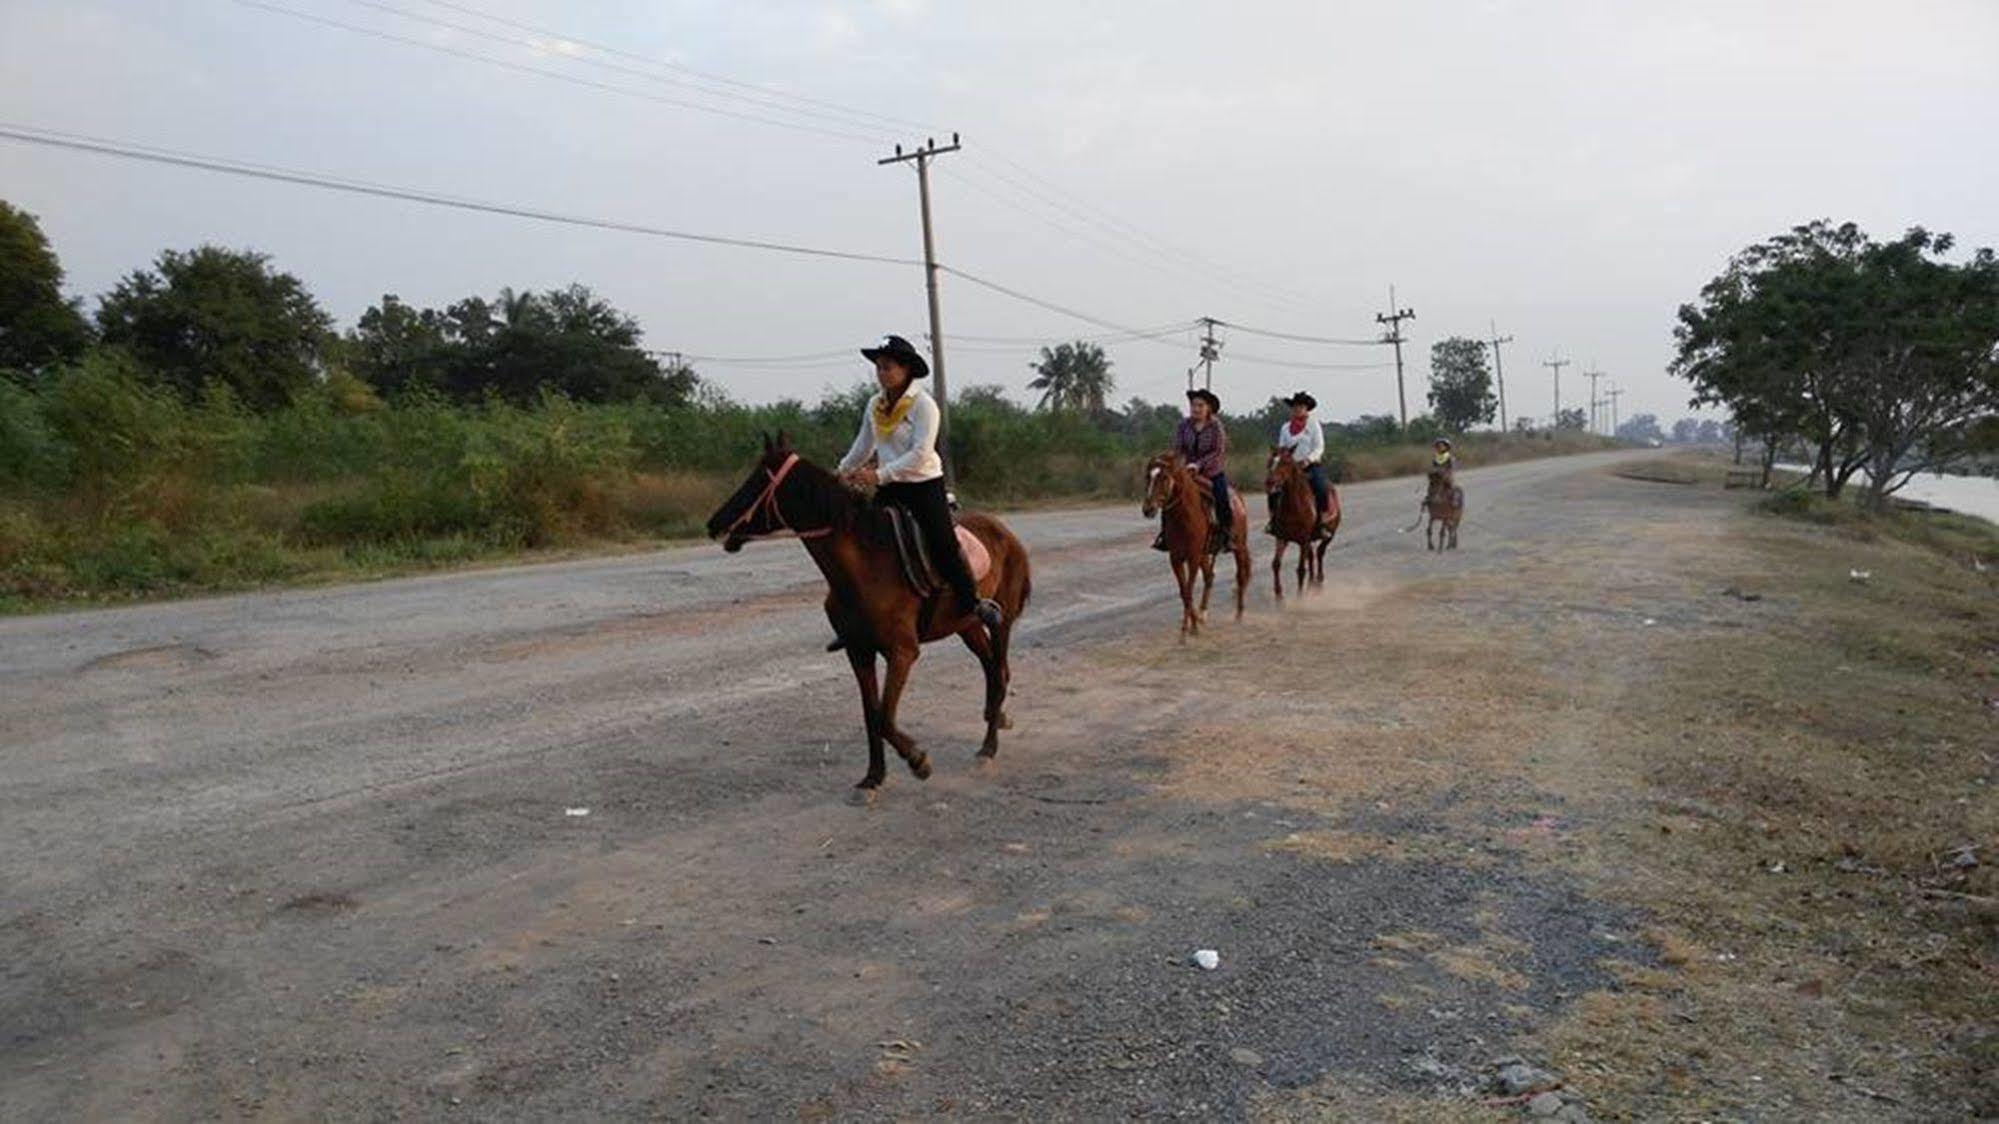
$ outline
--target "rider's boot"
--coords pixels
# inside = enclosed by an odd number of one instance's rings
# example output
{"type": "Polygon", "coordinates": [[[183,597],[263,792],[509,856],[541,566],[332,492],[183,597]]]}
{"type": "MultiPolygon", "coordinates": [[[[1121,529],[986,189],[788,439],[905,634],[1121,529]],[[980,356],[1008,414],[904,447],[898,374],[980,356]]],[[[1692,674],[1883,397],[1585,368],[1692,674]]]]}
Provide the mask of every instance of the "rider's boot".
{"type": "Polygon", "coordinates": [[[1002,608],[996,601],[990,598],[979,598],[974,604],[974,613],[983,624],[990,630],[997,630],[1003,622],[1004,617],[1002,608]]]}
{"type": "Polygon", "coordinates": [[[1152,544],[1152,549],[1164,552],[1169,550],[1166,539],[1166,531],[1162,528],[1155,538],[1152,544]]]}

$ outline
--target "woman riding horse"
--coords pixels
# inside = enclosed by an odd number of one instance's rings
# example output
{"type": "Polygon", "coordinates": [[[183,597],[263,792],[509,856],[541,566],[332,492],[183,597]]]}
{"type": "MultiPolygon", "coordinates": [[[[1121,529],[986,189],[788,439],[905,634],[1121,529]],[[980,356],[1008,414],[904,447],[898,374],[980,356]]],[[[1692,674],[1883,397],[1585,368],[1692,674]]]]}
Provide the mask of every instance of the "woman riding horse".
{"type": "Polygon", "coordinates": [[[905,338],[887,334],[877,347],[861,349],[861,354],[873,363],[881,390],[871,400],[853,444],[838,465],[840,478],[851,486],[877,485],[876,502],[901,506],[915,518],[937,573],[988,629],[999,628],[1003,610],[993,599],[981,598],[957,540],[949,498],[944,485],[942,461],[936,447],[941,415],[936,401],[915,381],[929,376],[927,362],[905,338]]]}
{"type": "MultiPolygon", "coordinates": [[[[1285,401],[1292,411],[1289,421],[1280,427],[1275,444],[1277,448],[1291,450],[1293,460],[1303,467],[1316,503],[1315,511],[1319,514],[1318,533],[1324,533],[1326,516],[1329,506],[1329,490],[1322,463],[1325,447],[1323,426],[1312,416],[1317,404],[1313,395],[1301,390],[1285,401]]],[[[1266,533],[1276,534],[1275,518],[1277,514],[1278,496],[1271,492],[1267,497],[1272,521],[1266,528],[1266,533]]]]}
{"type": "MultiPolygon", "coordinates": [[[[1199,479],[1212,490],[1214,506],[1213,533],[1208,552],[1219,553],[1232,547],[1229,486],[1226,474],[1227,435],[1225,426],[1219,417],[1220,399],[1208,388],[1187,390],[1188,414],[1177,426],[1174,447],[1199,479]]],[[[1152,544],[1155,550],[1168,551],[1164,529],[1152,544]]]]}

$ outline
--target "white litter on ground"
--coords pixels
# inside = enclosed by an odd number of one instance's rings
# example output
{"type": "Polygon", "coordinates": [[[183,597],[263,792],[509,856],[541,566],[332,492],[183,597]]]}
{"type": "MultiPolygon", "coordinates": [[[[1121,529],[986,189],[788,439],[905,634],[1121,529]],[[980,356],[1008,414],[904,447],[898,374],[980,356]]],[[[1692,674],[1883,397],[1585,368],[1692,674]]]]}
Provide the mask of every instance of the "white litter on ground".
{"type": "Polygon", "coordinates": [[[1220,960],[1218,951],[1211,949],[1199,949],[1192,956],[1193,963],[1201,969],[1211,971],[1218,968],[1220,960]]]}
{"type": "Polygon", "coordinates": [[[586,817],[591,814],[591,810],[586,807],[569,807],[564,810],[567,817],[586,817]]]}

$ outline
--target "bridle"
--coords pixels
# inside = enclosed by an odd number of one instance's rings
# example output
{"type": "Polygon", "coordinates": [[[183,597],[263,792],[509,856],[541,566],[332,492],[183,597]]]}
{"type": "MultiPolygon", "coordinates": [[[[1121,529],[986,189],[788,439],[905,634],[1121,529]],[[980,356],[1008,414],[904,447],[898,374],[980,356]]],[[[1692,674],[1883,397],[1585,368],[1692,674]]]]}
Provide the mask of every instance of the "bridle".
{"type": "MultiPolygon", "coordinates": [[[[1178,478],[1180,470],[1169,465],[1151,465],[1151,474],[1165,478],[1168,487],[1169,499],[1157,505],[1157,510],[1161,512],[1173,509],[1183,499],[1183,491],[1178,478]]],[[[1148,490],[1148,499],[1150,492],[1150,484],[1148,490]]]]}
{"type": "Polygon", "coordinates": [[[801,530],[791,527],[784,518],[777,501],[777,492],[784,481],[801,460],[796,453],[790,453],[775,470],[766,466],[764,470],[770,479],[755,502],[745,509],[728,527],[727,534],[733,536],[744,530],[744,537],[766,537],[777,534],[779,530],[787,531],[802,539],[820,537],[831,533],[832,526],[801,530]],[[776,530],[757,532],[753,530],[745,531],[745,526],[767,509],[771,525],[775,525],[776,530]]]}

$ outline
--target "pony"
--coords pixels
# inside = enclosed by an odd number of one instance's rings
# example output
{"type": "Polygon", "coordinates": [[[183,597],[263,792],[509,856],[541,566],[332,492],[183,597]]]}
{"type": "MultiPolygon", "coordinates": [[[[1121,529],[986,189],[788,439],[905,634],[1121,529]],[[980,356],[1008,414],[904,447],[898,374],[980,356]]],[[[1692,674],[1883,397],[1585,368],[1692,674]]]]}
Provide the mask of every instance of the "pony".
{"type": "Polygon", "coordinates": [[[1450,474],[1438,469],[1432,469],[1428,474],[1428,485],[1423,507],[1427,519],[1425,523],[1426,548],[1433,550],[1456,549],[1458,545],[1458,526],[1463,516],[1465,501],[1463,489],[1455,485],[1450,474]],[[1432,528],[1440,522],[1443,526],[1432,542],[1432,528]]]}

